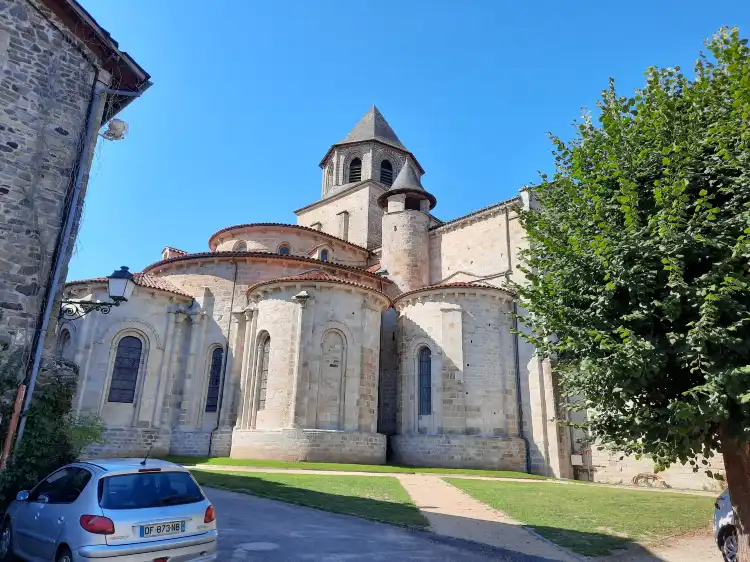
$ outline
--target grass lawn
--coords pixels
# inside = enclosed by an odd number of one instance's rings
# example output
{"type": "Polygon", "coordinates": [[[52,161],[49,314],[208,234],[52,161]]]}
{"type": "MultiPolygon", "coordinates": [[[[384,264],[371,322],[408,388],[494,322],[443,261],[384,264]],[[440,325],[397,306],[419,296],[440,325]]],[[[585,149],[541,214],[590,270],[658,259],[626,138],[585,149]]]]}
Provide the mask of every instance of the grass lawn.
{"type": "Polygon", "coordinates": [[[205,470],[196,470],[192,473],[201,485],[222,488],[339,513],[349,514],[396,525],[424,528],[427,522],[396,478],[373,476],[343,476],[265,473],[213,472],[205,470]]]}
{"type": "Polygon", "coordinates": [[[709,526],[713,510],[713,498],[686,494],[643,492],[601,487],[556,484],[532,485],[514,482],[500,482],[447,478],[447,482],[463,490],[476,499],[489,505],[528,525],[545,538],[581,554],[590,556],[607,554],[617,549],[626,548],[633,541],[644,542],[709,526]]]}
{"type": "Polygon", "coordinates": [[[225,457],[210,458],[186,457],[165,457],[164,460],[180,464],[195,465],[204,464],[220,466],[233,466],[286,469],[325,470],[359,472],[395,473],[427,473],[469,475],[477,475],[501,478],[545,479],[545,477],[521,472],[506,471],[413,467],[389,465],[372,465],[317,462],[295,462],[268,460],[236,459],[225,457]]]}

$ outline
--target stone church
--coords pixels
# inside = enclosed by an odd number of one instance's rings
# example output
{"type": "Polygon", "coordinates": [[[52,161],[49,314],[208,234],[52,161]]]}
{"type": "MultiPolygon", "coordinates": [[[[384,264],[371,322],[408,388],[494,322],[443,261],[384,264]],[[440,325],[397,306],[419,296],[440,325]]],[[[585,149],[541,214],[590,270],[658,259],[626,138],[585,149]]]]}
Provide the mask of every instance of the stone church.
{"type": "MultiPolygon", "coordinates": [[[[209,236],[207,252],[189,253],[167,245],[159,260],[135,274],[136,287],[129,301],[106,315],[94,313],[59,326],[58,353],[80,366],[76,410],[100,415],[106,423],[106,442],[91,449],[91,455],[142,455],[153,446],[152,455],[230,456],[240,458],[376,463],[393,462],[419,466],[507,469],[571,478],[581,462],[572,430],[556,421],[564,410],[556,393],[549,363],[536,357],[534,348],[513,333],[514,296],[506,287],[509,280],[521,280],[517,256],[525,241],[515,208],[530,204],[528,192],[445,222],[433,214],[438,199],[421,180],[425,170],[374,106],[341,141],[332,145],[321,159],[322,183],[320,198],[296,210],[297,225],[262,223],[229,226],[209,236]]],[[[108,300],[106,278],[67,282],[67,299],[108,300]]]]}

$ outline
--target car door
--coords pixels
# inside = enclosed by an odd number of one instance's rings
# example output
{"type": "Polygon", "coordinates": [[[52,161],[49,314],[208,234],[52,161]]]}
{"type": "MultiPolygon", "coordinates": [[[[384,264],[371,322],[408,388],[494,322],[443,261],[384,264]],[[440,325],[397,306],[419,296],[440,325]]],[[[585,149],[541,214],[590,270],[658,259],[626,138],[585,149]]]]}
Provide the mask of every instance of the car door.
{"type": "Polygon", "coordinates": [[[76,510],[76,501],[93,476],[89,471],[80,467],[68,467],[68,473],[64,479],[58,480],[58,485],[50,492],[48,502],[39,509],[38,523],[45,533],[44,540],[38,544],[40,555],[44,560],[54,560],[58,540],[66,522],[70,520],[76,521],[80,515],[80,510],[76,510]]]}
{"type": "Polygon", "coordinates": [[[16,520],[16,542],[22,556],[42,557],[43,553],[48,551],[51,531],[45,527],[44,522],[49,520],[49,509],[45,514],[45,510],[50,504],[50,500],[55,497],[58,492],[64,490],[65,482],[69,477],[72,471],[72,467],[65,467],[53,473],[37,485],[31,492],[27,501],[20,504],[16,520]]]}

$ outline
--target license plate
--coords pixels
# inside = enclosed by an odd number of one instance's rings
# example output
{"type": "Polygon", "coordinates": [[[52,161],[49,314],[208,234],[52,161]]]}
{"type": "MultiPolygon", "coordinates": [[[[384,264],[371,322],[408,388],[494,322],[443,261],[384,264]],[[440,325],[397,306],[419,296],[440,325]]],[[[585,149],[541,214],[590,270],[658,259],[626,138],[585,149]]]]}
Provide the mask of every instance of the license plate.
{"type": "Polygon", "coordinates": [[[146,525],[140,526],[140,537],[143,538],[176,534],[185,532],[185,521],[178,521],[176,522],[172,522],[146,525]]]}

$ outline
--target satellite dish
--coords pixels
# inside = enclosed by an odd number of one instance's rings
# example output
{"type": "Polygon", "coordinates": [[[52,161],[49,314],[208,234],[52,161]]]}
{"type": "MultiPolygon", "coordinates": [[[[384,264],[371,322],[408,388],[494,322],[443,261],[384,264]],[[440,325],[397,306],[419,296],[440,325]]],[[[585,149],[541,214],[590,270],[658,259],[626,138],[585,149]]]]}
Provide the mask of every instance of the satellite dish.
{"type": "Polygon", "coordinates": [[[121,140],[125,137],[128,132],[129,128],[127,123],[119,119],[114,118],[109,121],[108,125],[108,129],[102,135],[105,139],[113,141],[121,140]]]}

